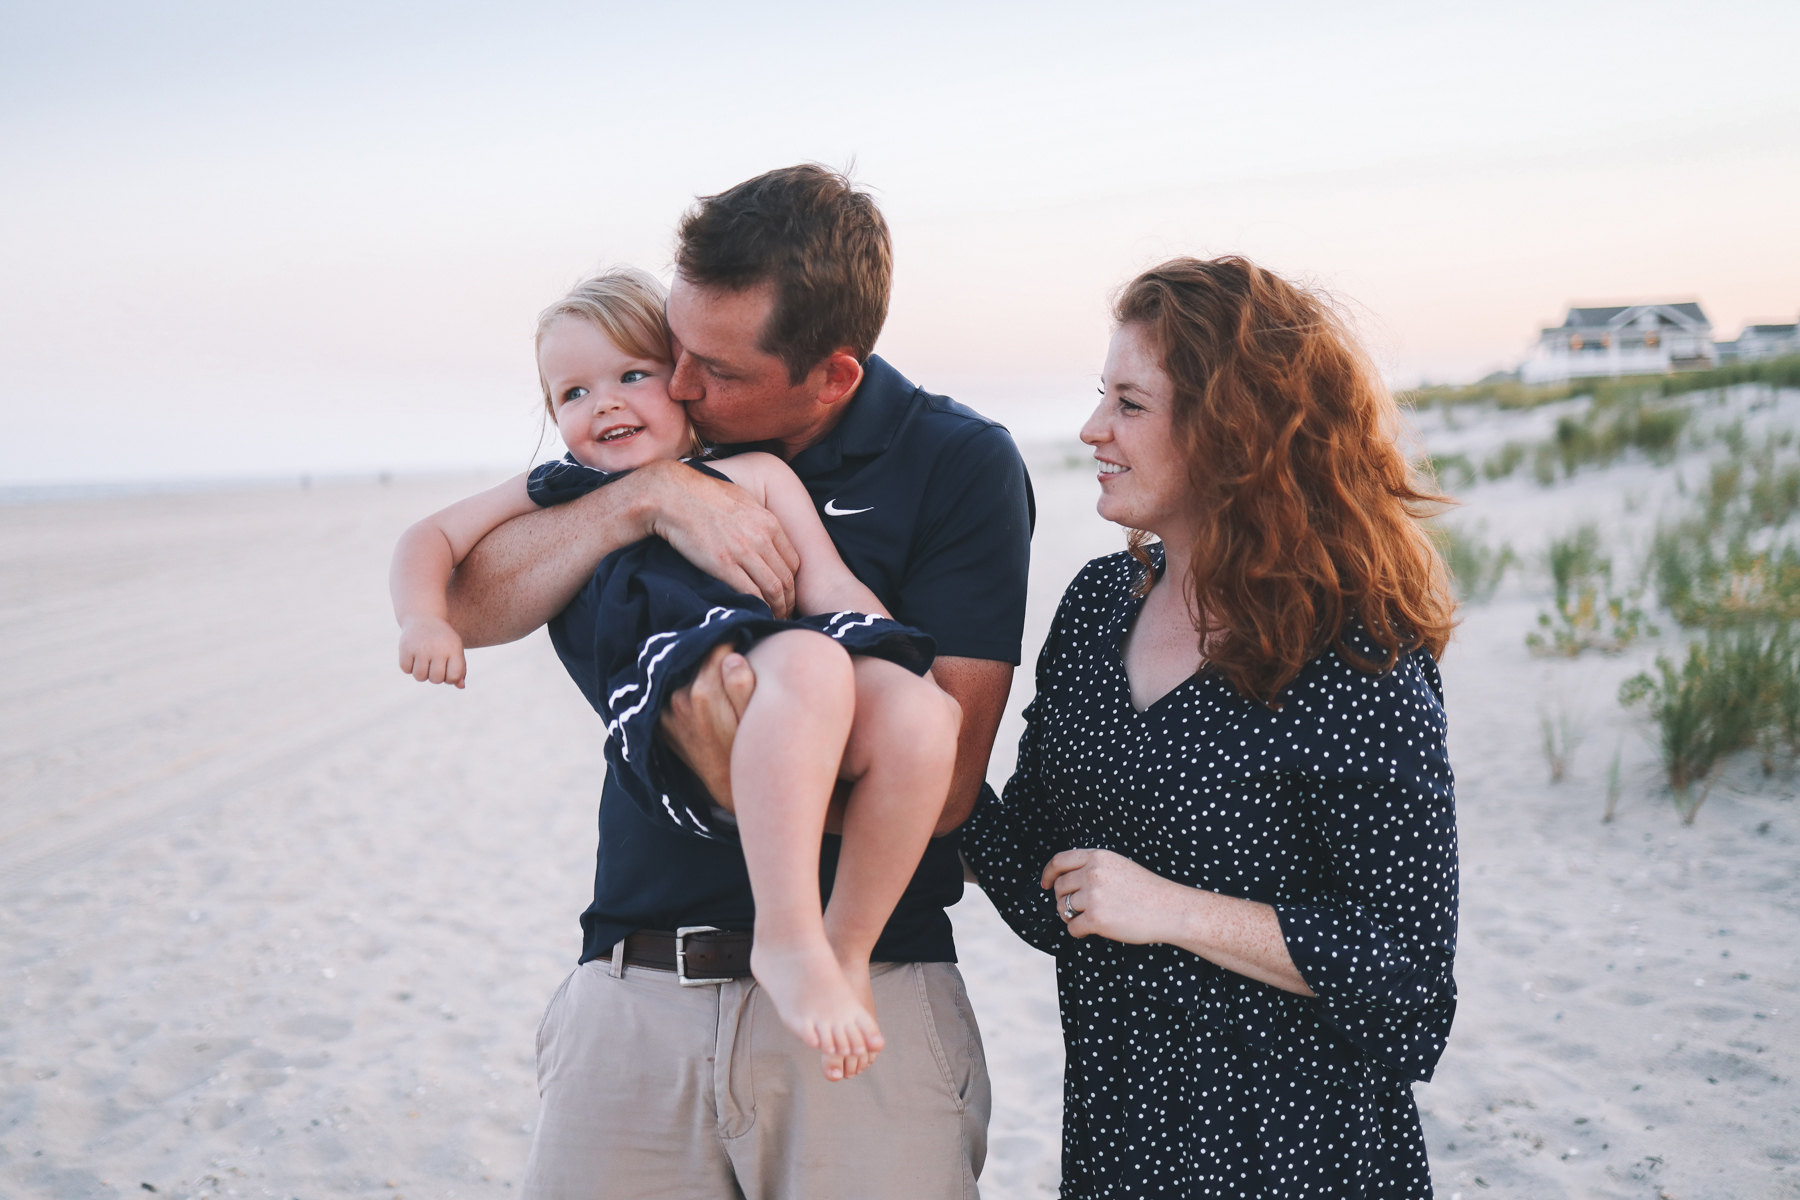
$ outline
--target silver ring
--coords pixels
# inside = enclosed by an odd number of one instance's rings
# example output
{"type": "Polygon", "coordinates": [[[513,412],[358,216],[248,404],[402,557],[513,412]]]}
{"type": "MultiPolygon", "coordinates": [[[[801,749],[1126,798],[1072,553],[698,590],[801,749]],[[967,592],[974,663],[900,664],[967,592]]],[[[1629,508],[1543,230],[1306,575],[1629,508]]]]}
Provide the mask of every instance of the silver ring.
{"type": "Polygon", "coordinates": [[[1072,902],[1065,898],[1065,910],[1063,915],[1065,922],[1070,922],[1074,920],[1078,914],[1073,907],[1072,902]]]}

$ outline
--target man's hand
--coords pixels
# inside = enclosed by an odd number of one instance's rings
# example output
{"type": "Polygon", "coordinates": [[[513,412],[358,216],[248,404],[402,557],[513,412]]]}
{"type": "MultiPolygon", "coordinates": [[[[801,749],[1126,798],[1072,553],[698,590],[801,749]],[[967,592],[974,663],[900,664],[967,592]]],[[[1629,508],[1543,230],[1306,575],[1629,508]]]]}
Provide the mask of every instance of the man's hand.
{"type": "Polygon", "coordinates": [[[564,610],[608,554],[653,533],[664,537],[690,562],[741,592],[762,596],[779,616],[792,611],[799,559],[778,520],[735,486],[709,477],[679,462],[657,462],[575,501],[517,517],[492,530],[471,549],[452,576],[447,597],[449,621],[467,646],[494,645],[522,638],[564,610]]]}
{"type": "Polygon", "coordinates": [[[716,646],[698,670],[692,683],[670,695],[659,721],[659,731],[671,748],[698,776],[718,805],[735,813],[731,790],[730,761],[738,723],[755,689],[755,674],[747,659],[727,643],[716,646]]]}
{"type": "Polygon", "coordinates": [[[748,498],[741,487],[713,479],[680,463],[659,463],[640,468],[638,474],[650,473],[650,532],[667,540],[684,558],[742,593],[762,596],[777,617],[787,617],[794,611],[796,574],[801,561],[780,521],[768,509],[748,498]]]}
{"type": "Polygon", "coordinates": [[[448,683],[460,688],[464,686],[466,671],[463,643],[453,628],[443,619],[419,614],[408,619],[402,627],[399,654],[399,668],[421,682],[448,683]]]}

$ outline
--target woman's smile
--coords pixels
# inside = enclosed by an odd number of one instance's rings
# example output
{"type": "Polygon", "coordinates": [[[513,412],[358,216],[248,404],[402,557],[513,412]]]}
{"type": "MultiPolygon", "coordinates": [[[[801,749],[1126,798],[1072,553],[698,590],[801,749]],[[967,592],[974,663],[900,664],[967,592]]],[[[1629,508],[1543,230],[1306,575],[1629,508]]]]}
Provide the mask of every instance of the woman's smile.
{"type": "Polygon", "coordinates": [[[1097,511],[1104,519],[1164,537],[1183,537],[1184,524],[1193,507],[1193,486],[1173,429],[1174,386],[1159,364],[1158,350],[1146,327],[1126,324],[1115,331],[1102,374],[1101,401],[1080,432],[1083,441],[1093,447],[1101,493],[1097,511]]]}

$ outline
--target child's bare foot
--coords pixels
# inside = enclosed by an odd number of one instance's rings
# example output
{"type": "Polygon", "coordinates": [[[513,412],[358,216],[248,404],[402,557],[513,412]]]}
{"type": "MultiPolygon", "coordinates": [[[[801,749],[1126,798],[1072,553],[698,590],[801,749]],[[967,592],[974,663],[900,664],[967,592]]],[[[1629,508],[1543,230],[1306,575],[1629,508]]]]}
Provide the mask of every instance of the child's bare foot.
{"type": "Polygon", "coordinates": [[[784,1024],[811,1047],[820,1051],[825,1076],[834,1081],[859,1073],[885,1043],[872,1013],[872,1004],[864,1004],[825,943],[815,947],[780,948],[758,940],[752,950],[752,972],[759,983],[767,989],[784,1024]]]}
{"type": "MultiPolygon", "coordinates": [[[[866,955],[838,959],[839,966],[851,991],[866,1011],[872,1014],[876,1011],[871,982],[869,962],[866,955]]],[[[828,1079],[850,1078],[869,1068],[879,1055],[879,1047],[872,1047],[868,1053],[861,1055],[822,1055],[822,1065],[828,1079]]]]}
{"type": "Polygon", "coordinates": [[[850,1078],[861,1073],[873,1062],[876,1056],[872,1054],[852,1055],[821,1054],[821,1070],[829,1081],[835,1082],[850,1078]]]}

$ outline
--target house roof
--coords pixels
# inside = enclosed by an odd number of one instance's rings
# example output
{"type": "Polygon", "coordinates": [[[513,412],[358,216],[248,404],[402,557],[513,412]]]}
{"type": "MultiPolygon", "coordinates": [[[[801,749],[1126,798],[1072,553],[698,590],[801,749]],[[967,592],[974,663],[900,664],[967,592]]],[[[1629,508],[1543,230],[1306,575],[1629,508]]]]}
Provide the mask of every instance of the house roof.
{"type": "Polygon", "coordinates": [[[1800,329],[1800,325],[1794,324],[1758,324],[1747,326],[1745,332],[1778,336],[1792,336],[1800,329]]]}
{"type": "Polygon", "coordinates": [[[1650,302],[1637,304],[1589,307],[1570,307],[1562,328],[1566,330],[1617,327],[1628,323],[1645,310],[1657,311],[1663,324],[1677,324],[1688,323],[1710,327],[1710,322],[1697,302],[1650,302]],[[1671,319],[1671,314],[1685,318],[1685,322],[1671,319]]]}

